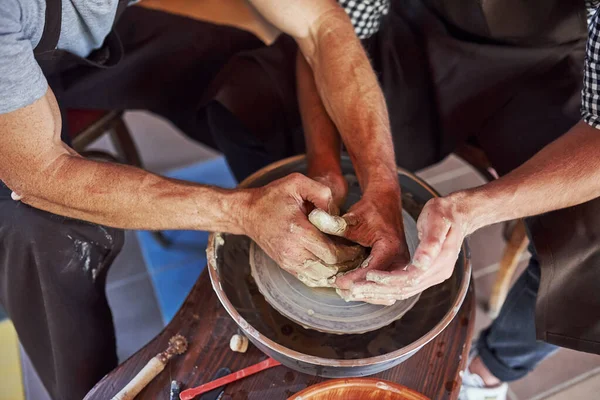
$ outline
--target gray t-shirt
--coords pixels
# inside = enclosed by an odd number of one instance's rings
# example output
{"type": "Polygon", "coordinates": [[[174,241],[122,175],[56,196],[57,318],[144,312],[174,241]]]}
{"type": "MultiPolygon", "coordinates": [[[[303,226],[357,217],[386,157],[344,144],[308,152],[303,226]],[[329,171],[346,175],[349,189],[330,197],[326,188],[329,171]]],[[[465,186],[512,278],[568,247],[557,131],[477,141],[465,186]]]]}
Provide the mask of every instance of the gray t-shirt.
{"type": "MultiPolygon", "coordinates": [[[[33,50],[40,40],[45,22],[46,0],[0,0],[0,114],[7,113],[28,105],[42,97],[47,89],[47,82],[34,57],[33,50]]],[[[62,27],[57,48],[85,57],[92,51],[100,47],[112,27],[116,12],[118,0],[62,0],[62,27]]]]}

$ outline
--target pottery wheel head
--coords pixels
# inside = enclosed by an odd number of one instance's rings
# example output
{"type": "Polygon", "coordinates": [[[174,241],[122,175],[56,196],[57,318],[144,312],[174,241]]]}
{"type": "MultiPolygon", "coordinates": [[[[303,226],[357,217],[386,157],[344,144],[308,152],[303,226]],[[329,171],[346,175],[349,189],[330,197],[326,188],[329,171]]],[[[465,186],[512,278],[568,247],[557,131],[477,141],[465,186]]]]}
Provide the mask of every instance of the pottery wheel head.
{"type": "MultiPolygon", "coordinates": [[[[418,299],[418,295],[408,299],[396,302],[393,306],[374,305],[362,302],[346,302],[331,288],[311,288],[305,285],[296,278],[279,267],[256,243],[252,242],[250,246],[249,258],[252,275],[260,292],[271,306],[284,316],[306,328],[328,333],[341,334],[358,334],[376,330],[385,326],[400,318],[414,306],[418,299]]],[[[416,248],[418,241],[416,222],[407,212],[403,210],[404,229],[411,257],[416,248]]]]}

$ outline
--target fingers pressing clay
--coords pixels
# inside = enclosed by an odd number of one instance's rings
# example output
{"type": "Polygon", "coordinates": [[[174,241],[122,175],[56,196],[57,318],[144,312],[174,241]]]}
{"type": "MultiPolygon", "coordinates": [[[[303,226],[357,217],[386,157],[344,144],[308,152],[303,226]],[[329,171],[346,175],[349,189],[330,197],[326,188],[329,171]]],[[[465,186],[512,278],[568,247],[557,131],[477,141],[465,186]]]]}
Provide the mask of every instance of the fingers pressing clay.
{"type": "Polygon", "coordinates": [[[440,253],[442,246],[451,228],[452,224],[447,218],[443,218],[430,221],[428,218],[429,213],[425,210],[418,220],[417,224],[420,241],[420,243],[414,255],[412,264],[421,269],[426,270],[430,268],[432,263],[440,253]]]}
{"type": "Polygon", "coordinates": [[[336,287],[343,289],[350,289],[355,282],[363,281],[365,279],[368,272],[374,269],[383,269],[391,267],[393,262],[397,255],[393,249],[389,248],[383,243],[377,243],[373,247],[369,256],[361,263],[360,267],[336,278],[336,287]]]}
{"type": "Polygon", "coordinates": [[[417,283],[417,278],[412,274],[407,271],[369,271],[366,276],[366,280],[369,281],[384,285],[409,285],[413,283],[413,281],[417,283]]]}
{"type": "Polygon", "coordinates": [[[306,259],[301,270],[299,270],[296,276],[301,282],[310,287],[329,287],[328,279],[334,276],[338,271],[336,267],[327,265],[319,261],[306,259]]]}
{"type": "MultiPolygon", "coordinates": [[[[333,264],[327,264],[321,261],[309,259],[304,262],[302,271],[298,271],[296,276],[305,284],[310,287],[333,287],[337,276],[340,274],[356,269],[364,262],[366,255],[366,249],[361,246],[346,246],[345,248],[353,258],[341,263],[333,264]]],[[[346,259],[349,257],[346,254],[346,259]]]]}
{"type": "Polygon", "coordinates": [[[367,302],[372,304],[389,306],[393,305],[397,301],[396,296],[392,295],[384,294],[380,295],[375,293],[356,293],[352,290],[348,290],[336,289],[336,291],[340,297],[341,297],[347,302],[367,302]]]}
{"type": "Polygon", "coordinates": [[[339,273],[344,273],[356,269],[364,263],[366,255],[366,249],[363,247],[358,245],[356,246],[346,246],[340,249],[340,252],[344,252],[344,254],[341,254],[339,258],[344,261],[338,263],[334,265],[337,269],[339,273]]]}
{"type": "Polygon", "coordinates": [[[308,221],[298,221],[295,229],[298,234],[297,240],[304,248],[312,253],[317,259],[330,266],[336,266],[341,271],[345,271],[359,265],[365,257],[366,249],[359,245],[355,244],[340,237],[326,235],[308,221]]]}
{"type": "Polygon", "coordinates": [[[328,234],[342,237],[347,228],[347,224],[345,220],[341,217],[331,215],[322,209],[316,208],[309,214],[308,218],[310,222],[322,232],[328,234]]]}

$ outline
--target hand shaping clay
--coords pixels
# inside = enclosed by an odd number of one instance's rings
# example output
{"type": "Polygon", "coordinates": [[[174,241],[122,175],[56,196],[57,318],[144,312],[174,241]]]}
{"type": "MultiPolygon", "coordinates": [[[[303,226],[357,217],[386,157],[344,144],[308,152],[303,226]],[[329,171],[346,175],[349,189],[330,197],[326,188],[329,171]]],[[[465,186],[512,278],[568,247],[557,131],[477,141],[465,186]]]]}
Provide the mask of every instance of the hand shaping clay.
{"type": "Polygon", "coordinates": [[[341,217],[337,216],[333,216],[329,214],[325,211],[321,209],[316,208],[309,214],[308,218],[310,222],[322,232],[328,234],[339,236],[343,235],[347,227],[346,221],[341,217]]]}
{"type": "Polygon", "coordinates": [[[331,279],[340,273],[344,273],[352,270],[360,266],[365,259],[366,255],[366,249],[358,244],[354,246],[346,247],[346,251],[352,252],[352,254],[346,254],[340,257],[342,259],[352,258],[350,260],[336,264],[327,264],[319,260],[305,260],[302,266],[302,271],[297,273],[297,278],[306,285],[310,287],[331,287],[331,279]]]}
{"type": "MultiPolygon", "coordinates": [[[[331,287],[332,278],[339,273],[345,273],[359,267],[365,259],[366,255],[366,249],[359,245],[347,245],[351,243],[342,238],[332,238],[334,241],[344,245],[339,247],[339,252],[345,252],[345,254],[338,254],[340,259],[349,260],[336,264],[327,264],[319,260],[306,260],[303,265],[303,271],[297,274],[298,279],[306,285],[310,287],[331,287]]],[[[308,216],[309,221],[322,232],[331,235],[338,236],[342,236],[347,227],[347,223],[342,217],[330,215],[326,211],[316,208],[308,216]]]]}
{"type": "MultiPolygon", "coordinates": [[[[304,327],[323,332],[338,334],[358,334],[378,329],[389,324],[404,315],[416,302],[420,295],[415,296],[409,299],[396,301],[393,305],[378,305],[354,301],[346,301],[335,289],[317,287],[317,284],[309,284],[305,278],[298,279],[278,266],[256,243],[252,242],[250,246],[249,261],[252,275],[259,291],[273,308],[286,317],[304,327]]],[[[411,255],[417,246],[417,238],[416,221],[404,210],[403,217],[407,242],[411,255]]],[[[363,247],[362,255],[354,260],[350,268],[359,267],[365,258],[366,251],[363,247]]],[[[330,286],[330,282],[323,282],[321,277],[318,284],[330,286]]],[[[339,273],[343,273],[340,266],[335,266],[339,273]]],[[[346,240],[341,238],[333,238],[337,240],[346,240]]]]}

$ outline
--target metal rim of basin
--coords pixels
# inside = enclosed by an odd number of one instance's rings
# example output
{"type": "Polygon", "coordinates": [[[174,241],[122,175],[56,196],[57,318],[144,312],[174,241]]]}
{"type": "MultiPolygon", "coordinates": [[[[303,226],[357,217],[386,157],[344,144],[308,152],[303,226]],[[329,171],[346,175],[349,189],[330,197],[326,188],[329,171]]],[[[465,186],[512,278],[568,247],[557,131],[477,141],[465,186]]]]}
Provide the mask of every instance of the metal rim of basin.
{"type": "MultiPolygon", "coordinates": [[[[466,296],[469,285],[472,269],[469,250],[465,240],[462,246],[462,252],[464,275],[456,297],[450,309],[442,319],[427,333],[415,341],[397,350],[383,355],[360,359],[332,359],[307,355],[290,349],[275,342],[259,332],[246,321],[239,313],[228,298],[222,287],[217,267],[217,239],[221,239],[219,233],[211,233],[208,241],[207,256],[209,274],[214,291],[227,312],[244,332],[252,338],[276,353],[304,363],[330,367],[352,367],[383,364],[414,353],[432,340],[446,328],[457,314],[466,296]]],[[[292,156],[265,167],[250,176],[240,183],[239,188],[248,187],[251,183],[268,173],[281,167],[304,159],[305,155],[292,156]]],[[[398,173],[407,176],[418,183],[434,197],[439,197],[439,194],[420,178],[402,168],[397,168],[398,173]]]]}

